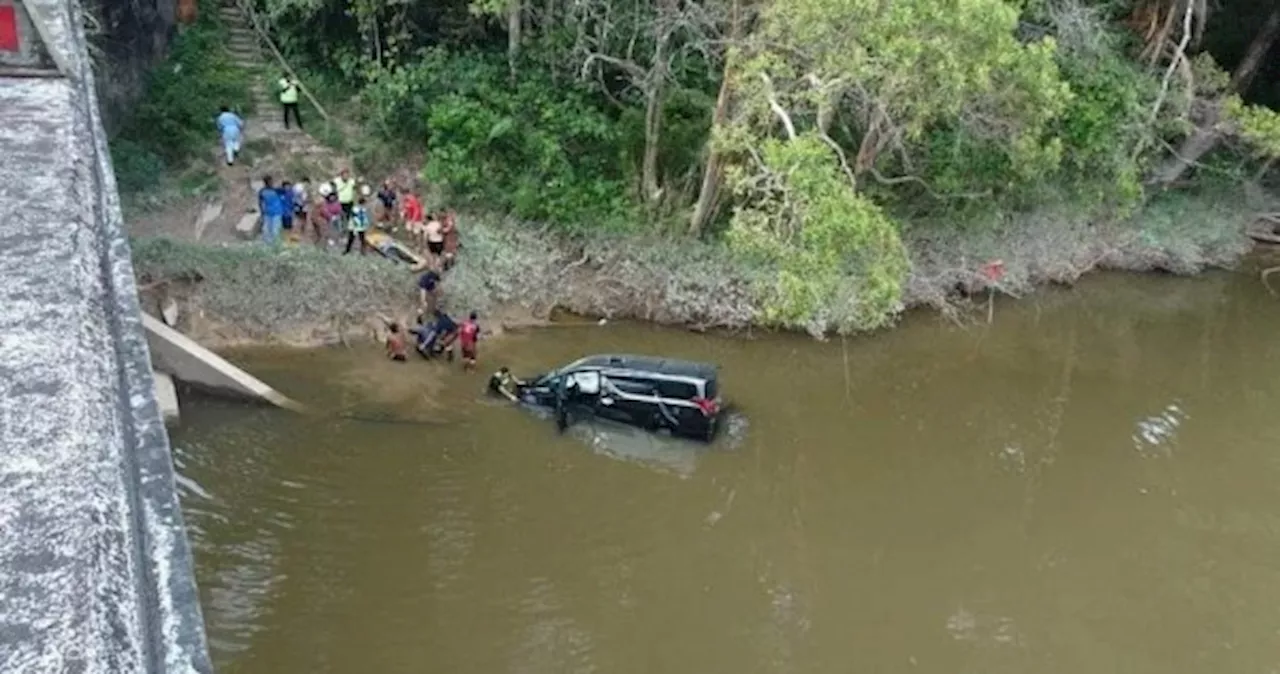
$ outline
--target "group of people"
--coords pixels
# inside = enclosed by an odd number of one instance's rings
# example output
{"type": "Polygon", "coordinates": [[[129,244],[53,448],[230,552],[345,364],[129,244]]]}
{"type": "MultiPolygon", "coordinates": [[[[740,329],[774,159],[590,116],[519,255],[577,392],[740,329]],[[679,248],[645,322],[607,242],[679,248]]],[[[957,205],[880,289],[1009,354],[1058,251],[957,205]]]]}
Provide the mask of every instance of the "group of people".
{"type": "Polygon", "coordinates": [[[454,346],[459,346],[464,369],[470,370],[476,366],[478,355],[477,348],[481,330],[476,312],[472,312],[463,323],[459,324],[439,307],[428,313],[424,312],[417,317],[416,324],[404,331],[398,323],[387,321],[388,332],[385,342],[386,354],[392,360],[402,362],[407,360],[409,335],[413,337],[415,350],[424,360],[443,356],[451,363],[455,358],[454,346]]]}
{"type": "Polygon", "coordinates": [[[283,235],[298,240],[310,234],[316,245],[335,245],[345,236],[344,254],[350,253],[357,241],[362,255],[370,248],[367,234],[376,222],[381,228],[395,232],[402,224],[412,236],[414,247],[431,268],[446,269],[452,266],[458,246],[456,218],[452,212],[425,213],[421,200],[413,191],[398,189],[389,181],[385,181],[375,196],[368,185],[352,177],[348,169],[343,169],[337,177],[319,185],[314,194],[311,179],[304,177],[296,183],[284,179],[278,186],[272,176],[264,176],[258,195],[258,204],[262,219],[262,238],[269,246],[279,243],[283,235]],[[371,203],[370,195],[377,201],[371,203]]]}
{"type": "MultiPolygon", "coordinates": [[[[362,255],[370,248],[366,234],[376,221],[380,228],[393,232],[403,226],[422,262],[411,270],[418,275],[420,306],[414,325],[406,327],[384,318],[387,330],[385,348],[387,357],[394,361],[407,362],[410,344],[424,360],[444,356],[450,363],[455,359],[454,346],[459,346],[464,369],[475,369],[481,328],[474,310],[460,325],[439,306],[442,274],[453,267],[459,243],[455,211],[426,212],[419,196],[410,190],[399,189],[390,181],[384,181],[375,195],[368,185],[352,177],[348,169],[343,169],[338,176],[314,188],[306,176],[295,182],[285,179],[277,185],[272,175],[264,176],[257,197],[262,220],[262,238],[269,245],[277,245],[286,235],[297,240],[310,232],[316,245],[335,245],[343,233],[347,237],[343,254],[349,254],[358,240],[362,255]],[[370,197],[376,199],[377,213],[372,212],[370,197]]],[[[233,165],[240,151],[245,121],[224,105],[216,119],[228,167],[233,165]]],[[[288,77],[280,83],[285,128],[289,128],[289,117],[301,128],[297,102],[299,84],[288,77]]],[[[524,385],[504,367],[490,378],[489,390],[514,401],[518,388],[524,385]]]]}

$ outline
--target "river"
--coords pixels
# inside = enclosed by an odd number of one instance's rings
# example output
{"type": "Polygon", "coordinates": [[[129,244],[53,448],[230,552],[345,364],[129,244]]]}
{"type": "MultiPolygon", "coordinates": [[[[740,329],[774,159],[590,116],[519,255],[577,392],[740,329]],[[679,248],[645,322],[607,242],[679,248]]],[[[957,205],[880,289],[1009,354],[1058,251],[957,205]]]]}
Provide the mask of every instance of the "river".
{"type": "Polygon", "coordinates": [[[1194,279],[1109,274],[1018,302],[997,302],[990,325],[984,313],[963,326],[920,312],[892,332],[821,343],[799,336],[713,336],[634,325],[556,327],[503,337],[483,346],[484,365],[532,373],[593,352],[641,352],[715,361],[722,366],[721,390],[740,410],[732,429],[710,448],[581,426],[559,437],[551,423],[480,396],[485,377],[437,364],[385,362],[374,348],[236,352],[230,356],[278,388],[324,411],[313,416],[189,398],[173,439],[211,648],[219,672],[677,673],[902,672],[987,674],[1277,672],[1280,664],[1280,307],[1252,275],[1217,273],[1194,279]]]}

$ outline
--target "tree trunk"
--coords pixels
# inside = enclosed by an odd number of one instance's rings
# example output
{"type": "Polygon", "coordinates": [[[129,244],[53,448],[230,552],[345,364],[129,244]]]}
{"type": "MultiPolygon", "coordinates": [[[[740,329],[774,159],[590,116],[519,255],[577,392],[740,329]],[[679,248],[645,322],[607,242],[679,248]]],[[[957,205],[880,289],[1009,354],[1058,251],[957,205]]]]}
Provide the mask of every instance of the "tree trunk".
{"type": "Polygon", "coordinates": [[[1206,154],[1217,146],[1222,136],[1217,127],[1220,120],[1222,106],[1227,96],[1246,91],[1254,78],[1262,62],[1280,35],[1280,6],[1272,12],[1261,30],[1251,43],[1245,56],[1234,71],[1229,85],[1222,98],[1215,102],[1208,117],[1178,148],[1174,157],[1166,161],[1155,177],[1155,182],[1164,188],[1177,181],[1206,154]]]}
{"type": "Polygon", "coordinates": [[[522,40],[523,0],[508,0],[507,17],[508,43],[508,56],[512,77],[515,78],[516,68],[516,62],[519,55],[522,40]]]}
{"type": "MultiPolygon", "coordinates": [[[[700,190],[691,219],[689,233],[694,236],[700,235],[712,217],[719,202],[719,193],[723,177],[723,158],[714,145],[714,136],[717,130],[725,126],[728,121],[729,102],[732,94],[731,82],[732,78],[731,61],[726,47],[722,80],[713,114],[711,129],[711,136],[706,145],[706,158],[700,190]]],[[[736,0],[732,4],[729,38],[730,45],[740,39],[743,26],[740,3],[736,0]]]]}
{"type": "Polygon", "coordinates": [[[714,133],[727,123],[729,102],[731,94],[731,75],[728,61],[726,60],[721,85],[713,115],[711,130],[713,138],[708,140],[706,150],[707,156],[699,195],[691,219],[689,234],[696,236],[702,232],[716,210],[723,173],[723,164],[721,155],[714,145],[714,133]]]}
{"type": "Polygon", "coordinates": [[[1248,90],[1261,64],[1280,35],[1280,6],[1277,6],[1271,13],[1260,32],[1251,43],[1244,57],[1233,73],[1228,90],[1244,95],[1248,90]]]}
{"type": "Polygon", "coordinates": [[[653,84],[648,96],[645,119],[645,143],[642,166],[642,185],[644,201],[651,205],[657,202],[659,196],[658,163],[663,116],[662,109],[665,90],[665,81],[659,80],[653,84]]]}

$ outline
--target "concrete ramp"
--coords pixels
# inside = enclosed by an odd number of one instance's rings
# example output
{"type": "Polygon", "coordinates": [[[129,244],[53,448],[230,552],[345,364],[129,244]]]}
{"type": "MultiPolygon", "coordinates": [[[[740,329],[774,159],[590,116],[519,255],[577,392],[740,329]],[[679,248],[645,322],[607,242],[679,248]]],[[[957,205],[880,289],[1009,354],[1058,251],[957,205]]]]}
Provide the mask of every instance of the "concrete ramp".
{"type": "Polygon", "coordinates": [[[180,381],[213,392],[251,400],[260,401],[301,412],[302,406],[189,338],[146,313],[142,316],[153,367],[158,372],[166,373],[180,381]]]}

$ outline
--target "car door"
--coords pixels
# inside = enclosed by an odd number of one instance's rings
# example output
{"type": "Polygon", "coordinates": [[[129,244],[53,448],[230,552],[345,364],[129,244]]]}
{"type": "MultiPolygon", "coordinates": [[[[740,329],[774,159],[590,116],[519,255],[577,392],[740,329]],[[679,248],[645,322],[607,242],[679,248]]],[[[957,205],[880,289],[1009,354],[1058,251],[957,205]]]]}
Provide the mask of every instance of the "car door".
{"type": "Polygon", "coordinates": [[[602,414],[619,421],[648,428],[653,426],[655,407],[653,400],[654,386],[652,381],[637,374],[625,374],[611,373],[605,375],[603,382],[603,393],[601,401],[602,414]]]}

